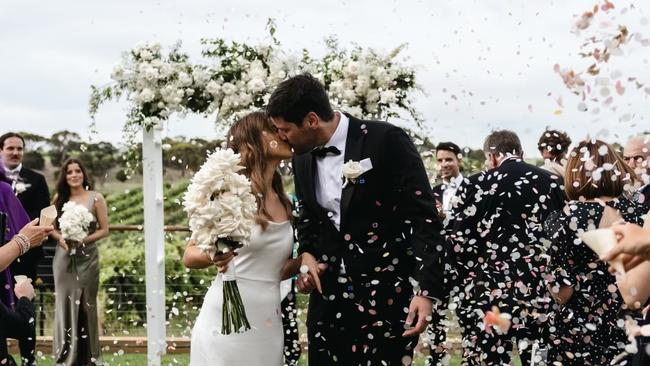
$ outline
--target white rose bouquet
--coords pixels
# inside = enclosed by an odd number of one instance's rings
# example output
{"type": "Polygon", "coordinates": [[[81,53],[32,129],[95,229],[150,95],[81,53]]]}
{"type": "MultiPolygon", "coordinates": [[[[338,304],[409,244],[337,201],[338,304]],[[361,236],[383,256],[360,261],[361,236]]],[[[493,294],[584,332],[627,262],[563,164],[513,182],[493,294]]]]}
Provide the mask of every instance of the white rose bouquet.
{"type": "Polygon", "coordinates": [[[94,219],[93,215],[89,212],[87,208],[70,200],[62,206],[62,214],[59,220],[59,226],[62,236],[69,248],[70,262],[68,268],[68,272],[76,272],[77,268],[76,257],[78,247],[82,244],[83,239],[85,239],[88,234],[88,230],[90,225],[94,219]]]}
{"type": "MultiPolygon", "coordinates": [[[[240,156],[229,149],[219,149],[207,157],[206,161],[192,179],[184,198],[184,208],[189,218],[189,226],[192,233],[191,238],[196,241],[198,247],[213,256],[217,253],[231,251],[248,244],[257,211],[257,206],[248,178],[238,172],[245,168],[240,165],[240,156]]],[[[222,335],[249,330],[250,328],[236,280],[234,263],[231,263],[223,276],[223,298],[222,335]]]]}

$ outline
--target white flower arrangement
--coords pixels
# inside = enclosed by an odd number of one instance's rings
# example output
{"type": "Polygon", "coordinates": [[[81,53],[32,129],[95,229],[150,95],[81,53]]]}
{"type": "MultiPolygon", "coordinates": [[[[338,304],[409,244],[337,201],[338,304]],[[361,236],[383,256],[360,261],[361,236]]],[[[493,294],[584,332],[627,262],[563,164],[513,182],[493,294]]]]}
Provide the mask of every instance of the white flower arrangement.
{"type": "Polygon", "coordinates": [[[102,87],[92,87],[90,102],[90,113],[93,120],[101,104],[125,94],[131,105],[124,128],[127,145],[136,146],[135,136],[141,128],[149,129],[166,120],[172,114],[194,112],[207,116],[216,114],[217,123],[227,126],[234,120],[265,105],[276,86],[287,77],[308,71],[323,82],[334,106],[361,118],[384,119],[391,117],[400,117],[404,111],[419,125],[421,120],[413,105],[411,93],[417,89],[414,69],[400,64],[398,57],[405,45],[400,46],[389,52],[382,52],[357,46],[350,51],[340,48],[334,38],[326,39],[327,53],[323,58],[313,58],[307,50],[301,50],[302,58],[298,58],[280,49],[280,43],[274,38],[275,28],[271,19],[267,27],[273,40],[273,44],[252,46],[243,43],[227,42],[223,39],[206,39],[202,41],[205,48],[201,54],[214,62],[207,65],[189,63],[189,56],[180,52],[180,45],[175,45],[168,54],[163,53],[161,45],[156,43],[137,47],[125,54],[122,63],[115,67],[111,76],[115,83],[102,87]]]}
{"type": "MultiPolygon", "coordinates": [[[[256,199],[252,194],[250,180],[238,172],[244,169],[240,164],[240,155],[229,149],[217,149],[206,161],[193,178],[184,197],[184,210],[188,213],[190,230],[192,231],[192,239],[196,240],[198,248],[214,256],[218,252],[225,252],[248,244],[257,211],[256,199]]],[[[251,329],[235,276],[235,262],[229,264],[223,278],[222,334],[238,333],[251,329]]]]}
{"type": "Polygon", "coordinates": [[[93,215],[84,206],[72,201],[69,201],[62,206],[62,214],[59,220],[59,226],[63,239],[71,241],[80,242],[88,235],[89,226],[94,219],[93,215]]]}
{"type": "Polygon", "coordinates": [[[252,193],[250,181],[244,175],[237,173],[244,169],[240,165],[240,156],[229,149],[218,149],[208,157],[206,161],[192,179],[187,191],[184,196],[183,204],[189,218],[189,226],[192,233],[191,238],[196,241],[199,248],[212,254],[229,248],[216,246],[219,239],[228,239],[244,245],[248,243],[257,212],[257,206],[255,198],[252,193]]]}
{"type": "Polygon", "coordinates": [[[344,164],[342,168],[343,182],[343,189],[346,188],[349,183],[356,184],[358,178],[362,175],[368,171],[372,169],[372,163],[369,157],[360,161],[356,161],[350,160],[344,164]]]}
{"type": "Polygon", "coordinates": [[[12,186],[14,193],[17,195],[24,193],[27,189],[31,187],[31,184],[28,184],[23,181],[19,178],[19,179],[13,181],[12,186]]]}
{"type": "Polygon", "coordinates": [[[68,265],[67,272],[72,273],[77,272],[77,250],[87,236],[89,227],[94,218],[85,206],[72,201],[69,201],[62,206],[62,214],[59,220],[59,227],[63,238],[66,242],[68,246],[70,260],[68,265]]]}

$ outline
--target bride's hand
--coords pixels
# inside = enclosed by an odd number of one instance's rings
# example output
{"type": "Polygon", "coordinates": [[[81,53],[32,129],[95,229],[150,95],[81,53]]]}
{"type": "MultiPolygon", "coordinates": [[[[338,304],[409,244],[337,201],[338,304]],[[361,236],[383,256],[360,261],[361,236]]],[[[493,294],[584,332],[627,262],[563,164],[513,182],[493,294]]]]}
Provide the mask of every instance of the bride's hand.
{"type": "Polygon", "coordinates": [[[62,247],[66,252],[67,250],[68,252],[69,248],[65,240],[63,239],[61,239],[58,241],[58,245],[62,247]]]}
{"type": "Polygon", "coordinates": [[[299,257],[301,258],[300,265],[300,274],[297,283],[298,290],[303,293],[309,293],[315,289],[322,294],[322,289],[320,281],[320,273],[324,270],[326,265],[319,265],[318,261],[309,253],[304,253],[299,257]]]}
{"type": "Polygon", "coordinates": [[[230,251],[226,253],[219,253],[214,256],[213,261],[213,262],[216,266],[219,272],[224,273],[228,269],[228,265],[232,260],[234,257],[238,255],[238,253],[233,251],[230,251]]]}

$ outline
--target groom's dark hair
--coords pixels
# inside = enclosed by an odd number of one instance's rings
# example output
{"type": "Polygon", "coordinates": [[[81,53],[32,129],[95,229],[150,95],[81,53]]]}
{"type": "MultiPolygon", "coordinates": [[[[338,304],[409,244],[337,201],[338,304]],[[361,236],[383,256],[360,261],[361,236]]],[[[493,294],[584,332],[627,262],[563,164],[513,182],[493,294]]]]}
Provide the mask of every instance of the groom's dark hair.
{"type": "Polygon", "coordinates": [[[279,84],[270,97],[266,110],[268,117],[280,117],[286,121],[301,125],[306,115],[310,112],[314,112],[319,116],[321,120],[328,121],[334,119],[334,112],[330,104],[326,90],[319,80],[307,73],[305,73],[290,78],[279,84]]]}

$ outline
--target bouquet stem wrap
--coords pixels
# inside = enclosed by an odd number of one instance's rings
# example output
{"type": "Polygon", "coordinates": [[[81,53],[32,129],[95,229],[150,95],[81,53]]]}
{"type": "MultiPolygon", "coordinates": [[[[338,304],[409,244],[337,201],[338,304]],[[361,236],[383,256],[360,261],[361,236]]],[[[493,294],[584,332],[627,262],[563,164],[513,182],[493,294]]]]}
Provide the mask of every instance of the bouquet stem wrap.
{"type": "Polygon", "coordinates": [[[223,275],[223,279],[222,330],[222,334],[227,335],[227,334],[244,332],[251,329],[250,323],[247,318],[246,313],[236,279],[235,262],[231,262],[228,266],[226,271],[223,275]]]}
{"type": "Polygon", "coordinates": [[[69,273],[76,273],[78,272],[77,261],[77,253],[79,246],[80,243],[76,241],[68,241],[67,243],[69,247],[69,261],[67,269],[68,274],[69,273]]]}

